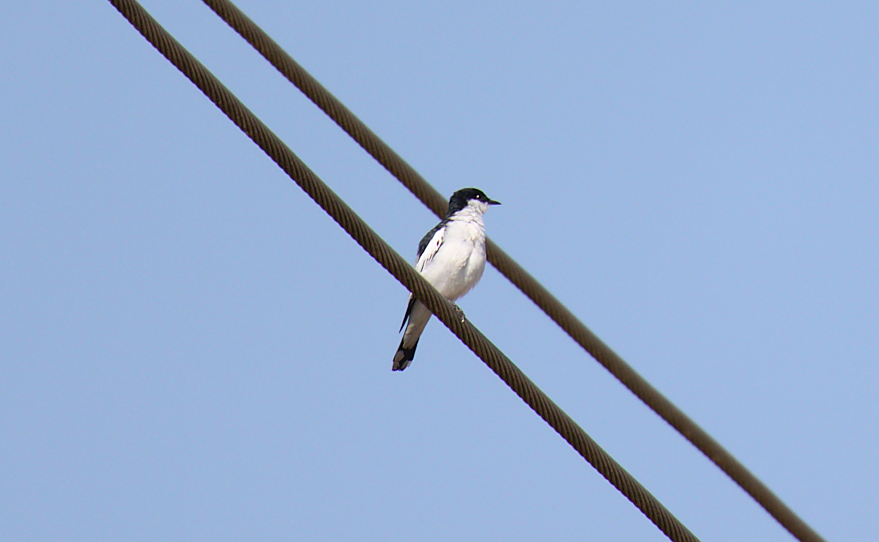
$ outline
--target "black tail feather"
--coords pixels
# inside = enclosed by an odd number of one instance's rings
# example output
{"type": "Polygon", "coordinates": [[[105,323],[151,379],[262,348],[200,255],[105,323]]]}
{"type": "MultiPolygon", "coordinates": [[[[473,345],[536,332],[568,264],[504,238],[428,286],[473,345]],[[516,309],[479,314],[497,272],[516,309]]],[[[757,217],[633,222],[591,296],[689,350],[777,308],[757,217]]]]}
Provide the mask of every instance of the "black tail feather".
{"type": "Polygon", "coordinates": [[[417,347],[418,341],[413,344],[411,348],[403,348],[403,341],[401,341],[400,345],[394,357],[392,368],[393,371],[401,371],[409,366],[414,358],[415,351],[417,347]]]}

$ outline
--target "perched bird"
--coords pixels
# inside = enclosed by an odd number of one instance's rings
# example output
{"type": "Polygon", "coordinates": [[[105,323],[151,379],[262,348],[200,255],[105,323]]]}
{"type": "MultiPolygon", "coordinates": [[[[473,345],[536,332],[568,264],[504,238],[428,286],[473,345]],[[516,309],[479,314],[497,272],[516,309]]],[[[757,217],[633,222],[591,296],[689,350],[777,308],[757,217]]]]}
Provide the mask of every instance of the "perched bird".
{"type": "MultiPolygon", "coordinates": [[[[479,189],[466,188],[457,191],[451,196],[447,212],[443,220],[425,235],[419,244],[415,267],[424,278],[445,297],[453,302],[470,291],[480,279],[483,273],[486,259],[483,215],[491,205],[500,204],[490,199],[479,189]]],[[[432,313],[410,293],[408,306],[401,327],[405,332],[393,360],[392,370],[399,371],[408,367],[412,360],[420,337],[432,313]]]]}

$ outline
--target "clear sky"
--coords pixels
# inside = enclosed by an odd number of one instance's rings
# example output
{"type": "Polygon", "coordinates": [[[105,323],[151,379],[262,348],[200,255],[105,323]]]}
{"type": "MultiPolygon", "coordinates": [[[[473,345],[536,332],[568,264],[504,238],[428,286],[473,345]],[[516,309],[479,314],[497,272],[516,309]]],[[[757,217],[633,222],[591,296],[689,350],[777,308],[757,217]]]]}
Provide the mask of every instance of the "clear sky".
{"type": "MultiPolygon", "coordinates": [[[[399,374],[390,370],[408,294],[107,3],[97,2],[3,2],[0,8],[2,146],[0,187],[0,540],[416,540],[420,541],[665,540],[664,536],[515,396],[435,319],[428,325],[412,367],[399,374]]],[[[831,540],[875,540],[879,527],[879,285],[879,3],[745,2],[656,4],[636,2],[294,2],[239,0],[238,5],[444,194],[472,185],[504,203],[485,216],[489,234],[637,370],[715,437],[820,533],[831,540]]],[[[792,540],[755,502],[596,363],[492,267],[477,288],[459,303],[470,319],[698,536],[707,541],[792,540]]],[[[201,60],[400,253],[410,258],[435,217],[199,1],[146,0],[143,5],[201,60]]]]}

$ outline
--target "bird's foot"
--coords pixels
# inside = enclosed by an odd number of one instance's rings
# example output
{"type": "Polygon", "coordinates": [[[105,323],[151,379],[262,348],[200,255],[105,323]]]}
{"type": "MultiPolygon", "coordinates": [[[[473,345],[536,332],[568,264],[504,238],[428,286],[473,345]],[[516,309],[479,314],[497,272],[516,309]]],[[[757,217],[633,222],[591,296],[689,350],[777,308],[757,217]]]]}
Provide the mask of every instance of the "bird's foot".
{"type": "Polygon", "coordinates": [[[463,324],[466,320],[464,313],[456,304],[453,304],[456,314],[463,324]]]}

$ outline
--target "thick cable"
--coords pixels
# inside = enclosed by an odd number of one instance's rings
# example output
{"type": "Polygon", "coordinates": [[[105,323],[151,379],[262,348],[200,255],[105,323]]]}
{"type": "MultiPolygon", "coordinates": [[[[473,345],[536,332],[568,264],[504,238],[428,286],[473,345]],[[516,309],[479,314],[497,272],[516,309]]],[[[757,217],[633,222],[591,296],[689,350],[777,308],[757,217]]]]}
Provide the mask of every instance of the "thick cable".
{"type": "Polygon", "coordinates": [[[635,505],[664,533],[673,541],[698,541],[696,537],[653,496],[594,441],[472,324],[460,321],[452,304],[440,294],[401,256],[397,253],[327,186],[272,132],[212,74],[165,30],[134,0],[109,0],[125,18],[162,54],[189,79],[283,170],[362,247],[422,302],[540,416],[549,424],[597,470],[635,505]]]}
{"type": "MultiPolygon", "coordinates": [[[[753,498],[790,533],[802,542],[822,542],[823,538],[806,523],[738,460],[637,372],[597,336],[544,287],[490,239],[486,241],[488,259],[495,267],[634,394],[695,446],[753,498]]],[[[447,205],[446,198],[430,185],[420,174],[373,132],[343,104],[292,58],[270,37],[229,0],[202,0],[269,61],[279,71],[439,217],[444,215],[447,205]]]]}

